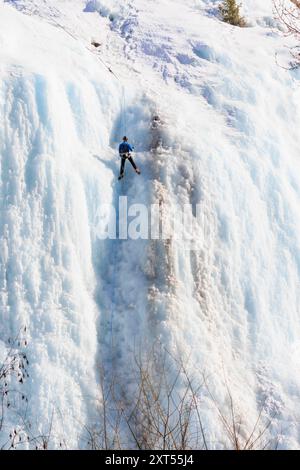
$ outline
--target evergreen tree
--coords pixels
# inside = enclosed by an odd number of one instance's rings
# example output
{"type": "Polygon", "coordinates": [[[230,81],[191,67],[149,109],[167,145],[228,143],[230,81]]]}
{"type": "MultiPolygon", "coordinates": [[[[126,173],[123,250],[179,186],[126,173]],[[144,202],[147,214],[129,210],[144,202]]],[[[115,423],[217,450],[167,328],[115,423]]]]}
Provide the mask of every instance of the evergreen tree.
{"type": "Polygon", "coordinates": [[[223,2],[219,7],[223,20],[223,21],[231,24],[235,26],[239,26],[242,27],[246,26],[246,22],[244,18],[241,16],[240,11],[241,4],[237,5],[236,0],[223,0],[223,2]]]}

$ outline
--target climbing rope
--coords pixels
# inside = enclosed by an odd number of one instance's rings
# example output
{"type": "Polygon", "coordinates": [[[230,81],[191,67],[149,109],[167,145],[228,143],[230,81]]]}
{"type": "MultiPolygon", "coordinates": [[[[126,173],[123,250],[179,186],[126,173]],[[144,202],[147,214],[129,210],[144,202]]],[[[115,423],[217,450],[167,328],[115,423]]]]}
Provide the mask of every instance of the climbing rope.
{"type": "Polygon", "coordinates": [[[125,88],[123,85],[122,94],[122,103],[121,107],[122,117],[122,126],[123,136],[126,136],[127,132],[126,112],[126,99],[125,92],[125,88]]]}
{"type": "MultiPolygon", "coordinates": [[[[126,135],[127,131],[126,107],[126,94],[124,85],[123,84],[122,89],[121,115],[122,129],[123,136],[126,135]]],[[[52,21],[47,21],[51,24],[63,30],[67,34],[75,40],[78,41],[78,36],[76,36],[62,25],[59,23],[52,21]]],[[[120,79],[112,69],[109,65],[108,66],[98,54],[94,54],[104,67],[121,83],[120,79]]],[[[91,40],[91,45],[95,47],[95,51],[101,44],[95,41],[91,40]]],[[[93,53],[95,52],[88,47],[84,46],[88,51],[93,53]]]]}
{"type": "MultiPolygon", "coordinates": [[[[110,318],[110,346],[112,352],[114,348],[114,344],[113,340],[114,334],[113,328],[114,320],[115,294],[116,288],[116,260],[117,250],[113,248],[113,258],[112,262],[113,272],[111,280],[111,302],[110,309],[111,313],[110,318]]],[[[127,128],[126,109],[126,101],[125,88],[123,85],[122,90],[122,97],[121,110],[122,116],[121,118],[123,135],[126,135],[127,128]]],[[[61,29],[67,34],[71,37],[77,42],[79,38],[59,23],[52,21],[47,21],[56,27],[61,29]]],[[[98,54],[94,54],[103,66],[121,83],[121,81],[119,78],[109,65],[108,66],[98,54]]],[[[95,47],[95,51],[101,45],[93,40],[90,44],[95,47]]],[[[117,224],[119,224],[119,212],[117,209],[117,224]]],[[[84,46],[88,51],[93,53],[95,52],[88,47],[84,46]]],[[[117,238],[119,235],[117,227],[117,238]]],[[[122,182],[122,189],[123,187],[123,180],[122,182]]]]}
{"type": "MultiPolygon", "coordinates": [[[[49,24],[58,28],[62,30],[71,37],[75,40],[78,41],[79,37],[74,34],[70,31],[63,25],[55,21],[47,19],[48,20],[44,20],[49,24]]],[[[107,65],[99,55],[95,55],[98,59],[107,70],[119,81],[121,80],[119,78],[109,65],[107,65]]],[[[92,40],[91,44],[96,48],[100,46],[100,43],[93,41],[92,40]]],[[[85,49],[89,50],[88,51],[93,53],[93,52],[88,46],[84,45],[85,49]]]]}

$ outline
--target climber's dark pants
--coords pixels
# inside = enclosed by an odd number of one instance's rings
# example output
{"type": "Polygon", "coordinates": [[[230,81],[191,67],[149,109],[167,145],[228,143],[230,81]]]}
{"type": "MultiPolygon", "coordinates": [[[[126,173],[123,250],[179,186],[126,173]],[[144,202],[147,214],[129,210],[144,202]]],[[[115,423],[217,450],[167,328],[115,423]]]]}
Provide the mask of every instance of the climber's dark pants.
{"type": "Polygon", "coordinates": [[[129,154],[125,154],[127,155],[120,155],[121,159],[120,174],[121,176],[124,172],[124,171],[126,159],[128,159],[131,164],[135,170],[137,169],[136,165],[131,155],[129,154]]]}

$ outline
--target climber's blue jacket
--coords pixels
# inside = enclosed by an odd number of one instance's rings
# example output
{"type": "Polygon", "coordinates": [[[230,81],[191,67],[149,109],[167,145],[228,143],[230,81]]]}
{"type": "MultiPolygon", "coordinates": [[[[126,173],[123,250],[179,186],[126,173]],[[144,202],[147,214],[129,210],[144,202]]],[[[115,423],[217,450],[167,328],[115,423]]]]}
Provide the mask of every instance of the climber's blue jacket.
{"type": "Polygon", "coordinates": [[[133,151],[134,147],[127,142],[122,142],[119,146],[119,154],[126,154],[132,151],[133,151]]]}

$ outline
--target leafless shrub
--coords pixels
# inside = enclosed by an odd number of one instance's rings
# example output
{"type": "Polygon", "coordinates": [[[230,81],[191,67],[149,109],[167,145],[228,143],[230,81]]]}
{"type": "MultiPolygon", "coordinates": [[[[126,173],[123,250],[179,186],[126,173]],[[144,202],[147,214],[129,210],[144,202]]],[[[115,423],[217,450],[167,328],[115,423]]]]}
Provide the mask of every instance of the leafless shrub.
{"type": "MultiPolygon", "coordinates": [[[[21,389],[24,382],[28,376],[27,367],[29,363],[24,349],[27,345],[27,341],[24,337],[26,332],[26,327],[19,331],[17,336],[7,341],[8,347],[5,355],[0,366],[0,432],[3,434],[6,430],[6,418],[8,413],[12,414],[17,413],[19,403],[23,402],[25,409],[28,401],[21,389]]],[[[8,436],[7,441],[1,444],[1,448],[16,448],[20,443],[24,441],[25,436],[23,431],[19,425],[16,425],[14,429],[7,431],[8,436]]]]}
{"type": "Polygon", "coordinates": [[[198,412],[198,401],[202,384],[193,387],[193,380],[187,380],[182,366],[178,367],[174,374],[169,374],[170,356],[165,355],[159,365],[153,361],[150,356],[144,361],[139,357],[135,357],[136,373],[135,380],[138,385],[131,404],[125,412],[125,419],[136,446],[140,449],[175,450],[183,450],[206,447],[204,431],[200,425],[200,433],[196,422],[201,418],[198,412]]]}
{"type": "MultiPolygon", "coordinates": [[[[276,18],[283,26],[285,36],[290,36],[294,37],[300,41],[300,0],[273,0],[274,9],[276,18]]],[[[300,46],[290,47],[291,58],[291,62],[289,67],[285,67],[288,69],[295,69],[299,67],[300,63],[300,46]]]]}
{"type": "Polygon", "coordinates": [[[25,327],[20,330],[16,336],[7,340],[7,347],[5,355],[0,365],[0,429],[1,437],[0,450],[11,450],[19,448],[25,449],[48,450],[52,432],[53,414],[52,415],[47,432],[43,434],[33,434],[32,427],[30,421],[27,415],[28,407],[28,399],[25,392],[22,389],[24,383],[29,376],[28,369],[29,361],[25,351],[27,344],[26,334],[27,330],[25,327]]]}
{"type": "MultiPolygon", "coordinates": [[[[100,372],[102,397],[97,426],[84,428],[88,448],[95,450],[149,449],[170,451],[174,450],[207,449],[216,447],[208,439],[203,419],[203,400],[205,396],[205,406],[210,406],[216,409],[216,426],[223,425],[226,442],[223,447],[238,450],[252,450],[274,448],[276,444],[268,432],[273,420],[264,418],[264,403],[259,411],[256,421],[251,427],[238,411],[237,404],[226,382],[228,405],[220,405],[213,393],[206,374],[202,374],[200,382],[192,377],[184,361],[177,359],[162,347],[155,346],[148,354],[134,354],[132,369],[128,370],[126,387],[117,375],[108,375],[102,368],[100,372]]],[[[28,398],[19,390],[28,375],[27,369],[28,361],[26,354],[18,349],[26,343],[18,337],[11,341],[7,355],[0,368],[0,431],[3,436],[7,431],[7,441],[1,443],[1,449],[12,449],[21,448],[41,450],[48,450],[51,446],[53,426],[53,412],[47,431],[38,435],[34,434],[27,413],[28,398]],[[8,409],[16,424],[12,429],[8,429],[6,422],[8,409]],[[23,408],[19,406],[20,401],[25,404],[23,408]]],[[[67,447],[65,442],[60,442],[60,448],[67,447]]]]}
{"type": "Polygon", "coordinates": [[[209,442],[208,434],[203,420],[204,412],[203,405],[215,410],[216,427],[222,425],[224,429],[224,442],[220,443],[221,447],[237,450],[251,450],[275,448],[276,443],[269,433],[273,421],[264,417],[264,403],[260,409],[255,423],[250,425],[249,420],[242,417],[228,385],[226,384],[228,398],[227,405],[220,405],[217,398],[213,394],[207,377],[203,373],[200,382],[192,377],[185,364],[166,351],[158,355],[153,351],[146,356],[139,354],[134,356],[134,364],[129,378],[129,370],[127,377],[130,384],[125,387],[121,385],[121,381],[116,378],[107,382],[107,378],[101,373],[102,400],[99,427],[98,431],[86,428],[88,447],[92,449],[112,449],[116,450],[129,449],[176,450],[205,449],[215,448],[215,443],[209,442]]]}
{"type": "Polygon", "coordinates": [[[125,447],[122,441],[122,431],[124,416],[124,408],[120,399],[116,399],[116,392],[117,386],[115,377],[107,379],[104,368],[100,368],[100,383],[102,398],[98,411],[99,421],[97,425],[92,427],[88,426],[84,426],[84,430],[86,434],[86,443],[88,448],[94,450],[119,450],[125,447]]]}
{"type": "Polygon", "coordinates": [[[264,417],[263,414],[266,403],[262,403],[255,422],[250,428],[248,432],[244,430],[250,427],[247,422],[236,409],[237,408],[231,392],[227,383],[226,386],[229,406],[225,409],[221,408],[216,398],[211,391],[209,385],[205,376],[203,376],[205,387],[212,401],[218,412],[219,419],[223,426],[226,434],[226,436],[231,444],[230,448],[234,450],[258,450],[275,449],[277,446],[277,439],[268,435],[267,433],[272,424],[272,420],[264,417]]]}

